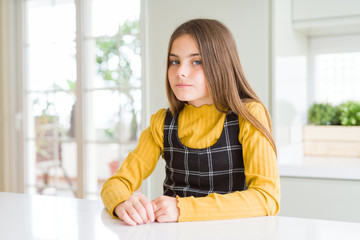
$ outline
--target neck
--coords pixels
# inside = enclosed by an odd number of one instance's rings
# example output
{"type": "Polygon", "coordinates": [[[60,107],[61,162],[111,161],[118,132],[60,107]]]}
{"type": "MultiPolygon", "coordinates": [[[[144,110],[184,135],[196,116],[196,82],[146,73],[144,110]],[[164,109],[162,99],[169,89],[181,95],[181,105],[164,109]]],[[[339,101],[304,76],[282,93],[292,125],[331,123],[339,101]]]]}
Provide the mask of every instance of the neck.
{"type": "Polygon", "coordinates": [[[205,105],[212,105],[213,103],[212,101],[196,102],[189,101],[187,102],[190,106],[191,105],[198,108],[205,105]]]}

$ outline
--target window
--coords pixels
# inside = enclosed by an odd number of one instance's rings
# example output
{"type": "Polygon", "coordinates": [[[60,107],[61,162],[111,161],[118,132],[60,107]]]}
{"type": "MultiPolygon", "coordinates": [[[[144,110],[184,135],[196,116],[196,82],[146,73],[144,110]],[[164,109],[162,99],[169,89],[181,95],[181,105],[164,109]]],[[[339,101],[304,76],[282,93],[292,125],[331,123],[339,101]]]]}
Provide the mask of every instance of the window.
{"type": "Polygon", "coordinates": [[[103,182],[114,173],[129,152],[136,144],[141,123],[141,69],[139,20],[140,16],[140,1],[116,0],[91,0],[85,1],[63,0],[25,0],[26,29],[27,37],[24,45],[26,74],[25,87],[26,119],[25,142],[26,190],[30,193],[97,198],[103,182]]]}
{"type": "MultiPolygon", "coordinates": [[[[342,31],[337,32],[329,25],[316,28],[313,24],[305,24],[301,29],[292,22],[291,1],[276,2],[274,9],[273,60],[274,71],[273,86],[273,121],[275,140],[277,144],[280,175],[285,176],[312,177],[346,179],[360,179],[360,155],[352,156],[349,151],[342,156],[332,153],[343,151],[347,149],[358,149],[359,143],[356,136],[347,137],[340,140],[328,136],[327,132],[313,134],[309,142],[308,130],[314,131],[315,128],[308,128],[308,110],[313,103],[328,103],[336,105],[349,100],[360,101],[360,73],[359,68],[360,44],[360,36],[358,32],[346,33],[342,31]],[[313,149],[319,150],[316,154],[307,152],[309,144],[313,149]],[[321,140],[315,143],[314,138],[321,140]],[[327,27],[332,31],[327,31],[327,27]]],[[[340,132],[357,132],[348,128],[340,132]]]]}
{"type": "Polygon", "coordinates": [[[313,87],[315,88],[314,95],[314,102],[327,102],[333,104],[339,104],[347,100],[360,101],[360,96],[359,92],[360,86],[360,44],[357,43],[360,41],[360,35],[353,35],[353,36],[313,38],[310,42],[311,44],[311,56],[313,63],[313,76],[314,82],[313,87]]]}
{"type": "Polygon", "coordinates": [[[360,68],[359,70],[360,62],[360,52],[348,52],[344,53],[337,53],[319,54],[315,56],[315,77],[316,91],[315,102],[327,102],[335,104],[338,104],[348,100],[360,100],[360,96],[359,92],[360,86],[360,68]]]}
{"type": "Polygon", "coordinates": [[[277,130],[278,137],[277,142],[281,145],[288,145],[280,148],[280,156],[284,162],[303,161],[302,146],[302,126],[306,124],[307,110],[308,106],[314,102],[321,103],[339,104],[349,100],[360,101],[360,96],[359,92],[360,86],[360,52],[356,52],[356,45],[353,52],[333,52],[333,46],[329,46],[328,50],[324,48],[327,38],[320,39],[311,39],[312,45],[310,57],[311,66],[307,66],[308,62],[305,56],[277,58],[276,67],[277,78],[276,91],[278,93],[276,98],[277,110],[277,130]],[[309,68],[313,73],[307,74],[309,68]],[[321,44],[321,50],[316,47],[321,44]],[[294,155],[299,156],[296,161],[294,155]],[[307,82],[308,75],[310,80],[307,82]]]}

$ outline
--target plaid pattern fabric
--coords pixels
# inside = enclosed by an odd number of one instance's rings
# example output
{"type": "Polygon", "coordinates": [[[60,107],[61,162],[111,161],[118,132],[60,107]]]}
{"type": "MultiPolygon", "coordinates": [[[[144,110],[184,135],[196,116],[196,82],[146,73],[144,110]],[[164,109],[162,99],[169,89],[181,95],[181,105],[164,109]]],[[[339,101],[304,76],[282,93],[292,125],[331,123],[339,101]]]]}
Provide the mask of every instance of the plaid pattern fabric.
{"type": "Polygon", "coordinates": [[[246,189],[242,151],[242,145],[238,142],[239,126],[238,117],[235,113],[227,115],[221,136],[215,144],[205,149],[194,149],[184,146],[179,139],[177,126],[178,116],[172,116],[169,109],[166,114],[164,128],[164,156],[166,163],[166,178],[163,185],[164,191],[164,195],[175,197],[177,195],[181,197],[186,197],[191,196],[198,197],[202,197],[212,193],[226,194],[236,191],[241,191],[246,189]]]}

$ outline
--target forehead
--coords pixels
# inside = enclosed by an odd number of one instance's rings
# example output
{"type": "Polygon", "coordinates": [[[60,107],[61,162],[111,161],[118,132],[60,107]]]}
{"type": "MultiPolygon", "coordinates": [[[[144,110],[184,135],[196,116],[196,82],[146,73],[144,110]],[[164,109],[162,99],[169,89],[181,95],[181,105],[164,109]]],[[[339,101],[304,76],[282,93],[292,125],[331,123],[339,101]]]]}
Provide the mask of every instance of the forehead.
{"type": "Polygon", "coordinates": [[[173,41],[170,52],[175,54],[178,53],[178,54],[183,53],[190,53],[188,52],[195,53],[199,53],[199,50],[196,42],[192,36],[188,34],[185,34],[178,37],[173,41]]]}

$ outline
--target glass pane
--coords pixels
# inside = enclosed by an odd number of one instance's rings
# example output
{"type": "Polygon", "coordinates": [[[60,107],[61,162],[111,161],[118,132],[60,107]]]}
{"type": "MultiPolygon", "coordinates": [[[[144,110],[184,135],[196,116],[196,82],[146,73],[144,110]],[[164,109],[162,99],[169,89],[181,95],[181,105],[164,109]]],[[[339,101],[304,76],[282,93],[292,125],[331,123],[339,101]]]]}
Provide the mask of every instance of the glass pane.
{"type": "Polygon", "coordinates": [[[87,128],[87,139],[94,141],[119,141],[123,142],[130,141],[134,141],[138,138],[139,132],[141,104],[141,90],[131,90],[127,92],[112,91],[106,90],[98,90],[87,94],[87,117],[88,121],[87,128]]]}
{"type": "Polygon", "coordinates": [[[87,154],[88,158],[87,167],[87,192],[88,198],[99,198],[101,189],[104,182],[117,171],[128,154],[130,150],[131,151],[135,148],[135,144],[130,144],[122,145],[114,143],[110,144],[105,144],[87,143],[87,154]]]}
{"type": "Polygon", "coordinates": [[[26,115],[26,180],[27,192],[46,195],[75,196],[77,172],[77,145],[68,133],[73,126],[72,121],[72,111],[75,99],[76,64],[75,59],[75,6],[72,0],[42,0],[40,1],[26,1],[27,31],[27,39],[26,50],[27,54],[26,115]]]}
{"type": "Polygon", "coordinates": [[[135,20],[133,21],[128,21],[121,25],[117,34],[113,37],[100,37],[96,39],[94,53],[95,64],[94,65],[94,77],[93,82],[88,79],[88,88],[97,87],[95,88],[108,87],[141,87],[141,68],[140,45],[139,24],[139,20],[135,20]]]}
{"type": "Polygon", "coordinates": [[[56,136],[56,131],[46,128],[41,131],[45,132],[47,137],[51,137],[54,140],[42,140],[38,139],[34,141],[32,140],[27,141],[27,186],[35,193],[47,195],[70,196],[75,197],[77,169],[76,158],[76,143],[72,142],[61,142],[56,136]]]}
{"type": "Polygon", "coordinates": [[[87,161],[88,159],[87,166],[87,192],[93,194],[99,194],[101,189],[102,185],[105,181],[108,178],[115,172],[118,167],[119,163],[123,160],[123,156],[120,155],[120,148],[119,144],[95,144],[89,143],[87,146],[87,161]]]}
{"type": "Polygon", "coordinates": [[[52,129],[56,129],[58,137],[64,140],[74,137],[74,123],[74,114],[75,95],[71,92],[49,92],[47,93],[33,93],[29,94],[28,99],[28,106],[29,112],[28,110],[27,133],[28,138],[40,137],[43,138],[39,132],[40,125],[50,124],[52,129]]]}
{"type": "Polygon", "coordinates": [[[118,32],[119,26],[123,24],[127,20],[131,20],[138,19],[140,15],[140,0],[93,0],[92,7],[92,31],[94,36],[114,36],[118,32]]]}
{"type": "Polygon", "coordinates": [[[274,122],[275,133],[278,153],[277,153],[279,163],[284,165],[291,164],[300,164],[303,160],[303,147],[302,132],[303,126],[306,122],[306,118],[307,96],[306,92],[307,88],[307,79],[306,75],[307,67],[307,59],[302,56],[286,56],[284,57],[277,57],[275,66],[276,82],[275,90],[276,94],[276,114],[275,112],[276,119],[274,122]]]}
{"type": "Polygon", "coordinates": [[[28,46],[27,52],[28,56],[28,76],[29,80],[28,85],[30,90],[45,90],[58,87],[67,88],[67,81],[75,81],[76,77],[76,67],[75,56],[76,52],[75,45],[75,28],[76,24],[75,11],[75,5],[70,1],[30,1],[27,6],[28,46]]]}
{"type": "Polygon", "coordinates": [[[346,53],[342,53],[320,54],[315,56],[315,102],[319,103],[324,102],[330,103],[335,105],[340,104],[348,100],[359,101],[360,97],[359,91],[360,87],[360,52],[350,52],[346,53]]]}
{"type": "Polygon", "coordinates": [[[27,185],[33,189],[32,192],[49,195],[74,196],[76,188],[77,165],[76,160],[76,143],[72,141],[70,131],[73,125],[71,120],[73,112],[72,107],[75,102],[75,96],[70,92],[49,92],[47,93],[33,93],[28,95],[28,99],[27,136],[27,185]]]}
{"type": "Polygon", "coordinates": [[[28,51],[29,65],[29,90],[44,90],[61,88],[62,89],[69,89],[68,82],[74,82],[76,78],[75,44],[76,43],[71,42],[67,44],[57,43],[38,46],[34,45],[29,47],[28,51]]]}
{"type": "Polygon", "coordinates": [[[26,1],[27,13],[27,18],[28,40],[30,44],[36,44],[40,42],[46,43],[50,43],[54,41],[59,42],[71,41],[75,40],[76,32],[76,28],[75,5],[73,0],[29,0],[26,1]]]}

